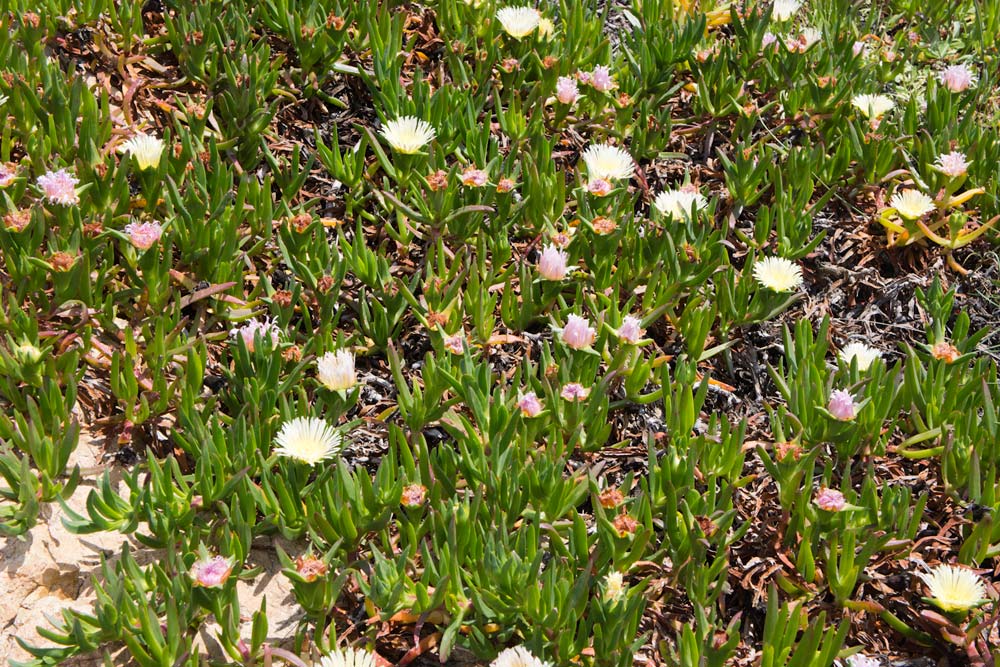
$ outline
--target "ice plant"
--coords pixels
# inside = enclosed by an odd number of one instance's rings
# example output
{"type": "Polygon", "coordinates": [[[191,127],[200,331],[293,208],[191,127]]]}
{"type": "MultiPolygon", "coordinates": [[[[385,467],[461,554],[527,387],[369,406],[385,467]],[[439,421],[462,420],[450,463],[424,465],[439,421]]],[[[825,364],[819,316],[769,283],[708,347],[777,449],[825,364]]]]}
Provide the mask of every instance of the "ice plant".
{"type": "Polygon", "coordinates": [[[846,390],[834,390],[831,393],[827,408],[831,415],[835,418],[842,421],[849,421],[854,419],[856,415],[856,405],[850,392],[846,390]]]}
{"type": "Polygon", "coordinates": [[[555,29],[555,25],[553,21],[546,17],[540,18],[537,26],[538,36],[547,40],[551,39],[554,34],[555,29]]]}
{"type": "Polygon", "coordinates": [[[327,352],[317,360],[317,377],[323,386],[332,391],[345,391],[355,386],[358,382],[356,372],[354,355],[348,350],[342,349],[335,352],[327,352]]]}
{"type": "Polygon", "coordinates": [[[535,392],[528,392],[520,396],[517,405],[520,410],[522,415],[529,418],[535,417],[542,412],[543,407],[535,392]]]}
{"type": "Polygon", "coordinates": [[[13,165],[0,162],[0,188],[6,187],[12,183],[16,176],[16,171],[13,165]]]}
{"type": "Polygon", "coordinates": [[[367,650],[349,647],[335,649],[330,653],[322,657],[319,663],[318,667],[377,667],[376,654],[367,650]]]}
{"type": "Polygon", "coordinates": [[[403,154],[417,154],[425,146],[433,140],[436,135],[435,129],[427,122],[412,116],[406,116],[392,120],[386,122],[381,131],[382,135],[393,149],[403,154]]]}
{"type": "Polygon", "coordinates": [[[75,205],[79,203],[79,197],[76,191],[76,186],[80,180],[68,173],[65,169],[60,169],[54,172],[50,171],[38,178],[37,183],[41,189],[47,201],[54,204],[65,206],[75,205]]]}
{"type": "Polygon", "coordinates": [[[895,106],[893,100],[886,95],[876,94],[862,94],[852,97],[852,105],[860,111],[865,117],[874,122],[877,121],[895,106]]]}
{"type": "Polygon", "coordinates": [[[496,17],[507,34],[519,40],[527,36],[537,29],[542,18],[538,10],[529,6],[517,6],[515,7],[503,7],[497,11],[496,17]]]}
{"type": "Polygon", "coordinates": [[[607,92],[613,89],[615,85],[610,73],[610,67],[598,64],[591,73],[590,81],[590,85],[596,90],[600,92],[607,92]]]}
{"type": "Polygon", "coordinates": [[[582,153],[582,159],[586,166],[589,180],[592,182],[600,180],[608,182],[621,179],[628,179],[632,176],[634,169],[634,162],[630,154],[622,148],[608,144],[592,144],[582,153]]]}
{"type": "Polygon", "coordinates": [[[603,597],[605,601],[611,602],[615,602],[619,600],[624,596],[627,586],[624,582],[623,574],[618,571],[612,571],[606,576],[603,586],[603,597]]]}
{"type": "Polygon", "coordinates": [[[957,151],[953,151],[948,153],[939,155],[934,166],[937,171],[953,179],[958,178],[966,174],[969,164],[964,153],[957,151]]]}
{"type": "Polygon", "coordinates": [[[253,318],[241,326],[231,330],[230,335],[235,337],[237,336],[241,338],[249,351],[254,351],[255,341],[255,337],[259,334],[261,338],[270,337],[272,344],[277,344],[281,334],[281,330],[275,322],[268,318],[261,320],[253,318]]]}
{"type": "Polygon", "coordinates": [[[411,508],[417,508],[423,505],[426,499],[427,489],[423,484],[409,484],[403,488],[401,496],[401,503],[404,507],[411,508]]]}
{"type": "Polygon", "coordinates": [[[926,573],[917,573],[917,575],[927,586],[930,597],[934,604],[946,612],[956,612],[967,611],[980,605],[986,600],[986,587],[981,578],[972,569],[944,564],[940,564],[926,573]]]}
{"type": "Polygon", "coordinates": [[[842,348],[838,357],[850,366],[852,360],[856,360],[860,371],[867,370],[875,360],[881,358],[881,351],[864,343],[858,342],[854,342],[848,344],[842,348]]]}
{"type": "Polygon", "coordinates": [[[568,258],[566,253],[553,245],[547,245],[541,252],[537,268],[539,274],[542,279],[552,281],[560,281],[567,275],[567,264],[568,258]]]}
{"type": "Polygon", "coordinates": [[[495,659],[490,663],[490,667],[552,667],[551,663],[545,662],[533,655],[524,645],[505,649],[499,653],[495,659]]]}
{"type": "Polygon", "coordinates": [[[563,399],[571,401],[581,401],[587,398],[590,392],[590,389],[578,383],[573,382],[565,384],[562,389],[560,395],[563,399]]]}
{"type": "Polygon", "coordinates": [[[914,189],[905,189],[894,194],[890,200],[890,206],[902,217],[908,220],[916,220],[929,213],[935,209],[934,201],[924,193],[914,189]]]}
{"type": "Polygon", "coordinates": [[[488,182],[488,174],[483,170],[477,168],[472,164],[463,171],[461,177],[462,183],[467,186],[476,187],[482,187],[488,182]]]}
{"type": "Polygon", "coordinates": [[[825,511],[834,512],[838,512],[844,509],[846,505],[846,501],[844,495],[838,490],[826,488],[822,488],[816,495],[814,501],[819,508],[825,511]]]}
{"type": "Polygon", "coordinates": [[[658,211],[665,215],[670,216],[678,220],[685,220],[690,218],[692,210],[696,212],[701,210],[707,206],[707,199],[694,189],[674,189],[660,192],[654,200],[653,205],[658,211]]]}
{"type": "Polygon", "coordinates": [[[206,588],[219,588],[223,586],[231,574],[235,563],[233,559],[219,555],[212,557],[204,557],[192,564],[189,570],[189,575],[194,586],[206,588]]]}
{"type": "Polygon", "coordinates": [[[463,332],[459,332],[454,334],[445,336],[443,342],[446,349],[453,354],[460,355],[464,354],[464,346],[465,338],[463,332]]]}
{"type": "Polygon", "coordinates": [[[753,268],[753,273],[757,281],[766,288],[776,292],[789,292],[801,286],[803,281],[801,269],[798,265],[787,259],[780,257],[766,257],[755,262],[753,268]]]}
{"type": "Polygon", "coordinates": [[[590,346],[594,341],[596,336],[596,332],[594,328],[590,326],[587,319],[571,313],[567,318],[567,322],[562,331],[562,339],[569,347],[579,350],[590,346]]]}
{"type": "Polygon", "coordinates": [[[801,0],[775,0],[772,6],[772,19],[781,22],[789,20],[801,7],[801,0]]]}
{"type": "Polygon", "coordinates": [[[130,154],[135,160],[140,170],[155,169],[159,164],[165,145],[162,139],[145,133],[138,133],[121,145],[118,151],[130,154]]]}
{"type": "Polygon", "coordinates": [[[630,344],[636,344],[641,338],[644,332],[640,327],[641,321],[639,318],[630,315],[624,317],[617,333],[620,340],[630,344]]]}
{"type": "Polygon", "coordinates": [[[159,224],[152,222],[143,222],[139,223],[131,223],[125,226],[124,231],[128,235],[133,246],[140,250],[147,250],[157,243],[161,237],[162,233],[162,228],[159,224]]]}
{"type": "Polygon", "coordinates": [[[274,453],[280,456],[294,459],[312,465],[337,455],[343,447],[342,436],[324,420],[313,417],[297,417],[285,422],[276,437],[274,453]]]}
{"type": "Polygon", "coordinates": [[[972,70],[964,65],[951,65],[943,70],[939,76],[939,80],[950,92],[957,93],[963,92],[976,84],[976,77],[972,70]]]}
{"type": "Polygon", "coordinates": [[[556,98],[560,103],[570,105],[574,103],[578,99],[579,91],[577,83],[573,78],[564,76],[558,78],[556,85],[556,98]]]}

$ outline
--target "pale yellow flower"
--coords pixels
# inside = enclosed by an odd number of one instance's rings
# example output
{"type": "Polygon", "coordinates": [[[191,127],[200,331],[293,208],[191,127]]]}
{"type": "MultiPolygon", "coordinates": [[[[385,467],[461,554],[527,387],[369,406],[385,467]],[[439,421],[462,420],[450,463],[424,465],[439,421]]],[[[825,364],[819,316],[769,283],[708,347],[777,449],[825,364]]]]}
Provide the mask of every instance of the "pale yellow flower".
{"type": "Polygon", "coordinates": [[[986,600],[986,587],[981,578],[973,571],[963,567],[941,564],[934,568],[928,573],[918,573],[917,575],[928,587],[929,595],[940,608],[946,611],[962,611],[972,609],[986,600]]]}
{"type": "Polygon", "coordinates": [[[496,16],[506,33],[519,40],[525,37],[538,28],[542,18],[538,10],[529,6],[518,6],[516,7],[505,7],[498,10],[496,16]]]}
{"type": "Polygon", "coordinates": [[[435,129],[427,122],[412,116],[406,116],[392,120],[386,122],[381,132],[382,136],[386,139],[392,148],[403,154],[414,154],[419,153],[421,149],[433,140],[436,135],[435,129]]]}
{"type": "Polygon", "coordinates": [[[914,189],[907,189],[895,193],[890,200],[890,206],[902,217],[908,220],[916,220],[935,209],[934,202],[929,196],[924,193],[914,189]]]}
{"type": "Polygon", "coordinates": [[[341,435],[324,420],[312,417],[298,417],[284,423],[275,439],[275,453],[281,456],[295,459],[311,465],[332,457],[339,453],[343,445],[341,435]]]}
{"type": "Polygon", "coordinates": [[[155,169],[159,164],[165,145],[161,138],[143,133],[138,133],[121,145],[118,151],[131,154],[140,170],[155,169]]]}
{"type": "Polygon", "coordinates": [[[852,104],[856,108],[867,118],[874,120],[878,119],[894,108],[894,102],[888,96],[879,94],[863,94],[852,97],[852,104]]]}
{"type": "Polygon", "coordinates": [[[763,286],[776,292],[789,292],[801,286],[803,279],[801,269],[798,265],[787,259],[780,257],[766,257],[755,262],[753,268],[754,276],[763,286]]]}
{"type": "Polygon", "coordinates": [[[599,180],[609,181],[621,179],[628,179],[632,176],[634,168],[634,162],[629,153],[620,147],[604,144],[592,144],[582,153],[582,159],[587,168],[588,177],[591,182],[599,180]]]}
{"type": "Polygon", "coordinates": [[[367,650],[351,648],[344,649],[336,649],[327,655],[322,657],[317,667],[376,667],[377,663],[375,654],[367,650]]]}
{"type": "Polygon", "coordinates": [[[849,365],[855,358],[857,361],[859,371],[867,370],[874,361],[881,358],[881,351],[877,349],[860,342],[854,342],[846,345],[842,348],[839,354],[839,358],[849,365]]]}
{"type": "Polygon", "coordinates": [[[331,391],[346,391],[357,384],[357,377],[354,356],[347,350],[339,350],[335,352],[328,352],[317,360],[317,376],[321,384],[331,391]]]}

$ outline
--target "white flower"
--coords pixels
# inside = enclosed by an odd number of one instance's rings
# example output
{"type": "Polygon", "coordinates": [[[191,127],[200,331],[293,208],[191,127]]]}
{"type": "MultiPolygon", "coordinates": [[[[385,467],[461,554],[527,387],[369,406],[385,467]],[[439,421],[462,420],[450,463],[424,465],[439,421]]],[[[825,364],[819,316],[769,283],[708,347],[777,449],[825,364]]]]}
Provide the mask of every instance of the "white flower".
{"type": "Polygon", "coordinates": [[[957,151],[953,151],[949,153],[939,155],[935,163],[935,168],[943,174],[952,178],[957,178],[966,174],[969,164],[966,157],[962,152],[957,151]]]}
{"type": "Polygon", "coordinates": [[[908,220],[916,220],[935,209],[934,202],[929,196],[924,193],[914,189],[907,189],[895,193],[890,200],[890,206],[895,209],[899,215],[908,220]]]}
{"type": "Polygon", "coordinates": [[[860,372],[868,369],[874,361],[881,358],[881,351],[864,343],[858,342],[854,342],[846,345],[842,348],[839,354],[839,358],[844,361],[849,366],[854,358],[857,360],[858,368],[860,372]]]}
{"type": "Polygon", "coordinates": [[[553,245],[547,245],[540,254],[537,270],[542,279],[552,281],[558,281],[563,279],[567,273],[567,265],[568,257],[566,253],[553,245]]]}
{"type": "Polygon", "coordinates": [[[162,139],[140,132],[122,144],[119,148],[119,152],[132,154],[140,170],[155,169],[159,164],[165,145],[162,139]]]}
{"type": "Polygon", "coordinates": [[[775,0],[772,9],[772,19],[781,22],[789,20],[801,7],[801,0],[775,0]]]}
{"type": "Polygon", "coordinates": [[[848,657],[846,660],[848,667],[881,667],[881,662],[876,658],[869,657],[862,654],[856,654],[848,657]]]}
{"type": "Polygon", "coordinates": [[[623,148],[606,144],[595,144],[590,146],[582,153],[582,159],[587,168],[588,177],[591,182],[599,180],[607,181],[630,178],[633,174],[634,164],[632,157],[623,148]]]}
{"type": "Polygon", "coordinates": [[[939,607],[946,611],[957,611],[968,610],[979,605],[986,599],[986,588],[981,578],[973,571],[967,568],[941,564],[934,568],[928,573],[917,573],[917,575],[928,587],[930,596],[939,607]]]}
{"type": "Polygon", "coordinates": [[[436,136],[435,130],[429,123],[412,116],[406,116],[393,120],[387,121],[381,131],[382,136],[386,139],[392,148],[403,154],[416,154],[436,136]]]}
{"type": "Polygon", "coordinates": [[[658,194],[653,203],[654,207],[665,215],[671,216],[676,219],[689,219],[692,209],[696,212],[707,206],[707,199],[698,192],[681,189],[663,191],[658,194]]]}
{"type": "Polygon", "coordinates": [[[606,576],[604,583],[604,589],[603,596],[605,601],[614,602],[622,598],[628,586],[624,582],[622,573],[617,571],[613,571],[606,576]]]}
{"type": "Polygon", "coordinates": [[[939,78],[941,82],[949,91],[957,93],[963,92],[976,84],[977,79],[975,73],[970,69],[964,65],[953,65],[946,68],[940,73],[939,78]]]}
{"type": "Polygon", "coordinates": [[[812,27],[807,27],[802,30],[798,40],[798,49],[801,53],[806,51],[822,39],[822,34],[820,30],[812,27]]]}
{"type": "Polygon", "coordinates": [[[339,453],[343,445],[341,435],[324,420],[312,417],[298,417],[284,423],[275,439],[275,453],[281,456],[292,458],[311,465],[332,457],[339,453]]]}
{"type": "Polygon", "coordinates": [[[1,95],[0,96],[0,106],[3,106],[9,98],[7,96],[1,95]]]}
{"type": "Polygon", "coordinates": [[[75,188],[79,181],[76,177],[71,175],[65,168],[52,172],[48,172],[37,179],[38,185],[42,190],[46,199],[51,203],[64,206],[77,205],[80,200],[75,188]]]}
{"type": "Polygon", "coordinates": [[[328,352],[317,360],[317,376],[320,382],[328,389],[332,391],[345,391],[356,385],[358,381],[355,369],[355,360],[350,351],[344,349],[333,352],[328,352]]]}
{"type": "Polygon", "coordinates": [[[496,16],[505,31],[511,36],[519,40],[525,37],[538,28],[542,17],[538,10],[529,6],[520,6],[516,7],[505,7],[498,10],[496,16]]]}
{"type": "Polygon", "coordinates": [[[317,667],[376,667],[377,664],[375,654],[367,650],[351,648],[344,649],[336,649],[328,655],[322,657],[317,667]]]}
{"type": "Polygon", "coordinates": [[[780,257],[767,257],[756,261],[753,267],[753,273],[755,277],[763,286],[776,292],[786,292],[794,290],[801,285],[803,281],[801,269],[798,265],[787,259],[780,257]]]}
{"type": "Polygon", "coordinates": [[[516,646],[518,647],[508,648],[497,655],[489,667],[552,667],[551,663],[543,661],[533,655],[529,650],[522,646],[516,646]]]}
{"type": "Polygon", "coordinates": [[[622,324],[617,333],[620,340],[630,344],[637,344],[645,331],[641,327],[641,320],[635,316],[629,315],[623,318],[622,324]]]}
{"type": "Polygon", "coordinates": [[[852,105],[859,110],[865,117],[873,120],[881,118],[884,114],[894,108],[894,102],[888,96],[879,94],[863,94],[852,97],[852,105]]]}

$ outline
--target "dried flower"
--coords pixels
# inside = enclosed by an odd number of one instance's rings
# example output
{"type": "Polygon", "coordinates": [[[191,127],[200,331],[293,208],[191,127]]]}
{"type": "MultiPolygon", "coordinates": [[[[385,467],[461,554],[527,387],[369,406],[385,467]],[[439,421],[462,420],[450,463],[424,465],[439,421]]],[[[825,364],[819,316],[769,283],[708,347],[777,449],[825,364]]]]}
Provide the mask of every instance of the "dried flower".
{"type": "Polygon", "coordinates": [[[889,111],[895,107],[894,102],[888,96],[879,94],[863,94],[852,97],[852,105],[856,108],[867,118],[874,121],[879,119],[889,111]]]}
{"type": "Polygon", "coordinates": [[[459,332],[452,335],[446,335],[443,340],[444,347],[453,354],[460,355],[464,354],[464,346],[465,338],[463,332],[459,332]]]}
{"type": "Polygon", "coordinates": [[[63,251],[58,251],[51,254],[50,259],[49,260],[53,270],[60,272],[68,272],[75,264],[78,256],[75,254],[63,251]]]}
{"type": "Polygon", "coordinates": [[[628,535],[635,533],[638,528],[638,522],[628,514],[622,513],[617,516],[613,522],[613,526],[618,533],[619,537],[625,537],[628,535]]]}
{"type": "Polygon", "coordinates": [[[355,366],[355,356],[348,350],[342,349],[335,352],[327,352],[317,360],[317,378],[323,386],[332,391],[347,391],[356,385],[358,381],[355,366]]]}
{"type": "Polygon", "coordinates": [[[598,497],[599,504],[605,509],[613,509],[624,503],[624,496],[620,489],[614,487],[610,487],[601,492],[598,497]]]}
{"type": "Polygon", "coordinates": [[[538,416],[541,412],[543,408],[542,403],[534,392],[527,392],[519,397],[517,405],[524,417],[531,418],[538,416]]]}
{"type": "Polygon", "coordinates": [[[276,437],[274,453],[280,456],[292,458],[307,464],[312,465],[337,455],[343,447],[343,440],[340,433],[334,429],[324,420],[313,417],[297,417],[285,422],[276,437]]]}
{"type": "Polygon", "coordinates": [[[608,144],[592,144],[582,153],[582,158],[587,168],[588,176],[591,182],[598,180],[611,181],[621,179],[628,179],[632,176],[634,169],[634,162],[629,153],[622,148],[608,144]]]}
{"type": "Polygon", "coordinates": [[[298,556],[295,561],[296,571],[306,582],[313,582],[328,573],[328,566],[321,560],[317,558],[310,553],[303,556],[298,556]]]}
{"type": "Polygon", "coordinates": [[[490,667],[552,667],[551,663],[542,661],[531,653],[529,650],[522,646],[507,648],[500,652],[490,665],[490,667]]]}
{"type": "Polygon", "coordinates": [[[0,188],[6,187],[12,183],[16,176],[16,170],[14,164],[4,163],[0,162],[0,188]]]}
{"type": "Polygon", "coordinates": [[[658,194],[653,203],[654,207],[663,214],[678,220],[685,220],[690,219],[692,211],[698,212],[707,206],[707,199],[696,190],[682,189],[664,191],[658,194]]]}
{"type": "Polygon", "coordinates": [[[386,122],[381,133],[393,149],[404,154],[414,154],[419,153],[421,149],[433,140],[436,135],[435,129],[427,122],[412,116],[406,116],[386,122]]]}
{"type": "Polygon", "coordinates": [[[515,186],[515,182],[512,178],[504,177],[498,181],[496,189],[498,193],[503,193],[510,192],[515,186]]]}
{"type": "Polygon", "coordinates": [[[377,667],[378,663],[375,654],[367,650],[349,647],[335,649],[330,653],[322,657],[319,663],[318,667],[377,667]]]}
{"type": "Polygon", "coordinates": [[[617,224],[609,218],[603,216],[599,216],[591,221],[591,226],[595,234],[600,235],[608,235],[613,233],[617,228],[617,224]]]}
{"type": "Polygon", "coordinates": [[[839,354],[839,358],[845,362],[845,364],[850,365],[852,361],[856,359],[859,371],[864,371],[868,369],[874,361],[881,358],[881,351],[864,343],[858,342],[854,342],[848,344],[842,348],[839,354]]]}
{"type": "Polygon", "coordinates": [[[825,511],[836,512],[843,510],[846,505],[846,501],[844,495],[838,490],[826,488],[822,488],[818,492],[815,497],[814,501],[819,508],[825,511]]]}
{"type": "Polygon", "coordinates": [[[231,336],[239,336],[243,341],[249,351],[254,352],[255,339],[258,334],[262,338],[269,337],[272,343],[276,345],[280,340],[281,330],[273,320],[266,318],[259,320],[256,318],[252,318],[239,327],[235,328],[230,331],[231,336]]]}
{"type": "Polygon", "coordinates": [[[404,486],[401,497],[401,504],[405,507],[413,509],[422,506],[426,499],[427,489],[423,484],[415,484],[404,486]]]}
{"type": "Polygon", "coordinates": [[[570,105],[576,102],[579,95],[579,91],[577,83],[573,78],[564,76],[558,78],[556,85],[556,98],[560,103],[570,105]]]}
{"type": "Polygon", "coordinates": [[[630,344],[637,344],[645,331],[640,328],[641,320],[635,316],[628,315],[623,318],[622,324],[619,328],[617,333],[620,340],[630,344]]]}
{"type": "Polygon", "coordinates": [[[935,163],[935,168],[941,173],[954,179],[966,175],[969,164],[964,153],[957,151],[953,151],[946,154],[939,155],[935,163]]]}
{"type": "Polygon", "coordinates": [[[461,178],[463,184],[467,186],[476,187],[482,187],[488,182],[488,176],[486,172],[477,168],[472,164],[463,171],[461,178]]]}
{"type": "Polygon", "coordinates": [[[119,152],[131,154],[140,170],[155,169],[159,164],[165,145],[161,138],[143,133],[138,133],[122,144],[119,148],[119,152]]]}
{"type": "Polygon", "coordinates": [[[628,586],[624,582],[623,574],[618,571],[612,571],[606,577],[603,584],[603,599],[608,602],[618,602],[624,595],[628,586]]]}
{"type": "Polygon", "coordinates": [[[801,0],[775,0],[772,6],[772,12],[771,16],[773,20],[781,22],[789,20],[801,7],[801,0]]]}
{"type": "Polygon", "coordinates": [[[970,569],[953,565],[940,564],[928,573],[917,573],[917,575],[928,587],[930,596],[935,604],[945,611],[966,611],[979,605],[986,600],[986,587],[979,575],[970,569]]]}
{"type": "Polygon", "coordinates": [[[159,224],[152,222],[143,222],[139,223],[131,223],[125,226],[124,232],[129,235],[131,244],[139,250],[147,250],[157,243],[161,237],[162,233],[162,228],[159,224]]]}
{"type": "Polygon", "coordinates": [[[570,347],[578,350],[583,349],[591,345],[594,341],[596,336],[596,332],[594,328],[590,326],[587,319],[571,313],[567,318],[567,322],[561,333],[563,341],[570,347]]]}
{"type": "Polygon", "coordinates": [[[64,206],[75,205],[79,203],[79,197],[75,188],[80,181],[64,169],[53,172],[48,172],[37,179],[37,184],[41,188],[46,199],[51,203],[64,206]]]}
{"type": "Polygon", "coordinates": [[[560,394],[563,399],[571,401],[584,401],[589,395],[590,389],[578,383],[568,383],[563,386],[560,394]]]}
{"type": "Polygon", "coordinates": [[[803,281],[801,269],[798,265],[787,259],[780,257],[766,257],[755,262],[753,269],[754,276],[763,286],[776,292],[789,292],[801,286],[803,281]]]}
{"type": "Polygon", "coordinates": [[[218,555],[210,558],[203,558],[193,563],[188,571],[194,586],[208,588],[221,588],[228,579],[234,567],[235,560],[218,555]]]}
{"type": "Polygon", "coordinates": [[[933,345],[931,349],[931,353],[934,358],[938,360],[943,360],[947,363],[952,363],[958,359],[961,354],[959,350],[952,344],[944,340],[933,345]]]}
{"type": "Polygon", "coordinates": [[[31,221],[31,209],[21,209],[10,212],[4,215],[3,221],[5,228],[13,232],[20,232],[24,230],[31,221]]]}
{"type": "Polygon", "coordinates": [[[929,196],[924,193],[914,189],[905,189],[894,194],[890,200],[890,205],[899,215],[908,220],[915,220],[934,210],[935,206],[933,201],[929,196]]]}
{"type": "Polygon", "coordinates": [[[542,279],[552,281],[560,281],[566,276],[568,257],[566,253],[553,245],[547,245],[543,249],[540,255],[537,269],[539,274],[542,279]]]}
{"type": "Polygon", "coordinates": [[[426,177],[428,188],[433,192],[441,190],[447,187],[448,183],[448,172],[442,170],[438,170],[433,172],[426,177]]]}
{"type": "Polygon", "coordinates": [[[976,76],[973,71],[964,65],[953,65],[946,68],[940,73],[939,78],[942,84],[950,91],[954,93],[958,93],[963,92],[976,84],[977,80],[976,76]]]}
{"type": "Polygon", "coordinates": [[[842,421],[849,421],[854,419],[856,415],[856,405],[850,392],[846,390],[834,390],[831,393],[827,408],[833,417],[842,421]]]}
{"type": "Polygon", "coordinates": [[[497,10],[496,17],[507,34],[519,40],[525,37],[538,28],[542,17],[538,10],[529,6],[518,6],[516,7],[505,7],[497,10]]]}

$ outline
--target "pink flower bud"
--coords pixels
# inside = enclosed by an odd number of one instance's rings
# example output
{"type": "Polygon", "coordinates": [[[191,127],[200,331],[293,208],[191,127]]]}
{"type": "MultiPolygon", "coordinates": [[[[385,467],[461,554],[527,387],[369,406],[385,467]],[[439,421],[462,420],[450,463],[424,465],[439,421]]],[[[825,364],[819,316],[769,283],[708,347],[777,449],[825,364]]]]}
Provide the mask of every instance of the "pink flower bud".
{"type": "Polygon", "coordinates": [[[543,409],[540,401],[534,392],[529,392],[522,395],[519,399],[517,404],[520,409],[523,416],[529,418],[537,416],[543,409]]]}
{"type": "Polygon", "coordinates": [[[577,350],[586,348],[594,342],[596,336],[596,332],[594,328],[590,327],[587,319],[573,314],[568,316],[566,325],[562,332],[563,341],[570,347],[577,350]]]}
{"type": "Polygon", "coordinates": [[[563,399],[573,401],[581,401],[587,398],[591,390],[578,383],[568,383],[562,387],[561,394],[560,394],[563,399]]]}
{"type": "Polygon", "coordinates": [[[844,495],[838,490],[826,488],[822,488],[815,496],[815,502],[818,507],[823,510],[833,512],[838,512],[844,509],[846,503],[844,495]]]}
{"type": "Polygon", "coordinates": [[[834,390],[831,394],[828,405],[828,410],[836,419],[844,421],[849,421],[854,419],[856,414],[856,406],[850,392],[845,390],[834,390]]]}
{"type": "Polygon", "coordinates": [[[570,77],[559,77],[556,86],[556,97],[560,103],[569,105],[574,103],[577,99],[579,95],[579,91],[576,81],[570,77]]]}
{"type": "Polygon", "coordinates": [[[538,264],[538,273],[544,280],[557,281],[561,280],[566,276],[567,270],[567,262],[568,258],[566,253],[552,245],[548,245],[543,250],[540,256],[538,264]]]}
{"type": "Polygon", "coordinates": [[[133,246],[140,250],[147,250],[158,242],[162,234],[162,228],[159,224],[151,222],[144,222],[140,223],[131,223],[125,226],[124,231],[130,236],[130,240],[133,246]]]}

